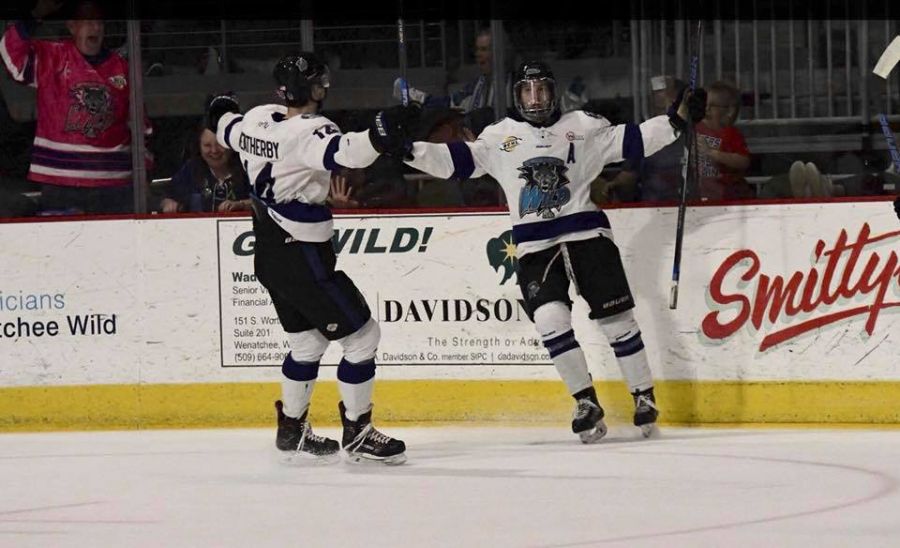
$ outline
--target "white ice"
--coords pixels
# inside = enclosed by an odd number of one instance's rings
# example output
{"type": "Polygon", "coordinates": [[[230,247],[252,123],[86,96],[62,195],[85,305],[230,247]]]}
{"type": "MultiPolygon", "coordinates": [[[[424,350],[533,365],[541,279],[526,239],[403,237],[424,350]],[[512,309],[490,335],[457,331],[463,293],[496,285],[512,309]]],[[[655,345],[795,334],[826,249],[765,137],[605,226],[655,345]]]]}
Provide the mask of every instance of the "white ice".
{"type": "MultiPolygon", "coordinates": [[[[633,427],[613,427],[603,443],[586,447],[564,428],[381,428],[407,442],[409,462],[395,468],[339,464],[323,467],[288,467],[278,463],[274,448],[274,429],[150,431],[0,435],[0,547],[391,547],[792,546],[900,546],[900,430],[829,430],[664,428],[659,439],[642,440],[633,427]]],[[[338,437],[338,429],[322,428],[317,433],[338,437]]]]}

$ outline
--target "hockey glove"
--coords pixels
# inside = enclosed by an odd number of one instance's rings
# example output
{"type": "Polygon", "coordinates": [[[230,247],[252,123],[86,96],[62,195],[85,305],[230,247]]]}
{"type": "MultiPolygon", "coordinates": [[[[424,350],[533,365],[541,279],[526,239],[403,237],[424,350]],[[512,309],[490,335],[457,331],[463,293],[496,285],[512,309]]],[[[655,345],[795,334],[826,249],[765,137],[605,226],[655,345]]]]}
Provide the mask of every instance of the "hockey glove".
{"type": "MultiPolygon", "coordinates": [[[[688,116],[692,124],[698,124],[705,116],[707,96],[706,90],[702,88],[697,88],[687,97],[687,102],[688,116]]],[[[687,91],[685,86],[679,93],[675,100],[667,111],[670,123],[677,131],[684,131],[687,127],[687,122],[680,117],[677,113],[687,91]]]]}
{"type": "Polygon", "coordinates": [[[898,217],[899,220],[900,218],[900,197],[897,197],[894,202],[894,208],[896,213],[898,217]]]}
{"type": "Polygon", "coordinates": [[[236,96],[231,92],[226,92],[212,98],[207,108],[205,119],[207,128],[216,133],[218,127],[218,123],[222,116],[227,113],[240,113],[240,107],[236,96]]]}
{"type": "Polygon", "coordinates": [[[420,110],[418,106],[396,106],[378,112],[373,119],[369,129],[369,138],[374,149],[380,153],[397,157],[408,157],[412,148],[412,140],[411,136],[412,130],[419,116],[420,110]]]}
{"type": "MultiPolygon", "coordinates": [[[[411,86],[407,86],[408,93],[410,102],[419,104],[420,105],[424,104],[428,97],[427,93],[411,86]]],[[[398,77],[394,82],[393,87],[393,98],[399,101],[402,101],[402,80],[404,79],[398,77]]]]}

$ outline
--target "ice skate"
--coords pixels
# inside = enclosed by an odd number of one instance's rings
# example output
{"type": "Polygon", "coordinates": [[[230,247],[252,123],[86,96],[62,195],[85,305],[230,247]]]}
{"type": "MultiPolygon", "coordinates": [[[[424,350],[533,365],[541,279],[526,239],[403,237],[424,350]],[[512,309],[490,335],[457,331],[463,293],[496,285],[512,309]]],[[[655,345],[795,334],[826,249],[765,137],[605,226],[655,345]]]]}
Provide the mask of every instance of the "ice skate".
{"type": "Polygon", "coordinates": [[[376,430],[371,423],[372,410],[370,405],[369,410],[353,422],[346,417],[346,409],[342,401],[339,406],[343,428],[342,445],[349,461],[355,463],[380,463],[388,465],[396,465],[404,463],[406,459],[404,442],[390,437],[376,430]]]}
{"type": "Polygon", "coordinates": [[[656,421],[659,413],[656,405],[652,387],[643,391],[635,391],[632,395],[635,403],[634,424],[640,428],[644,437],[649,438],[658,432],[656,421]]]}
{"type": "Polygon", "coordinates": [[[308,411],[304,412],[300,418],[292,418],[285,415],[283,411],[283,402],[279,400],[275,402],[278,426],[276,437],[276,447],[281,452],[282,462],[286,464],[332,464],[340,461],[340,447],[337,441],[313,433],[312,428],[306,419],[308,411]]]}
{"type": "Polygon", "coordinates": [[[604,412],[597,400],[593,388],[576,394],[576,407],[573,414],[572,427],[572,431],[580,436],[581,442],[586,444],[595,443],[605,436],[607,432],[607,426],[603,420],[604,412]]]}

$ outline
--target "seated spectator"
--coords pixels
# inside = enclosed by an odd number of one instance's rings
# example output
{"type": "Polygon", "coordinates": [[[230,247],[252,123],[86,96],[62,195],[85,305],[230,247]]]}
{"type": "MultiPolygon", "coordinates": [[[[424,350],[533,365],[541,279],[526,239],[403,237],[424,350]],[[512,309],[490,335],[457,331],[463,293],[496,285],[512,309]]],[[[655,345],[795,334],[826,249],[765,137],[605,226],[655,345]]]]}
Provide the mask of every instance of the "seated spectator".
{"type": "Polygon", "coordinates": [[[175,174],[172,178],[171,187],[166,197],[160,202],[160,208],[163,213],[187,212],[216,212],[245,211],[251,209],[250,188],[247,176],[241,165],[237,154],[219,145],[213,132],[201,125],[197,131],[198,136],[191,141],[190,157],[175,174]]]}
{"type": "Polygon", "coordinates": [[[754,198],[754,192],[743,176],[750,165],[750,154],[742,134],[734,125],[740,108],[740,96],[736,87],[718,80],[707,88],[706,116],[695,127],[696,131],[699,168],[700,195],[702,200],[736,200],[754,198]]]}
{"type": "Polygon", "coordinates": [[[763,184],[759,192],[758,198],[772,198],[781,199],[819,197],[827,197],[843,195],[843,187],[832,183],[831,179],[822,174],[813,162],[803,162],[798,160],[792,163],[788,173],[774,176],[763,184]]]}

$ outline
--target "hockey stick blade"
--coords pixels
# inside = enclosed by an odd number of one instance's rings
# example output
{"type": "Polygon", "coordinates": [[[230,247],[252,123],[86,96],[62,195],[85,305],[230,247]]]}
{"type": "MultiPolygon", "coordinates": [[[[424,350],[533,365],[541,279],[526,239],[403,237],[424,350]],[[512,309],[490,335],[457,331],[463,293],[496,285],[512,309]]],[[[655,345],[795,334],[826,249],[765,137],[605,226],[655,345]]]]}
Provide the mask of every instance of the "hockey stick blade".
{"type": "Polygon", "coordinates": [[[897,35],[882,54],[875,66],[873,73],[886,80],[891,72],[900,60],[900,35],[897,35]]]}

